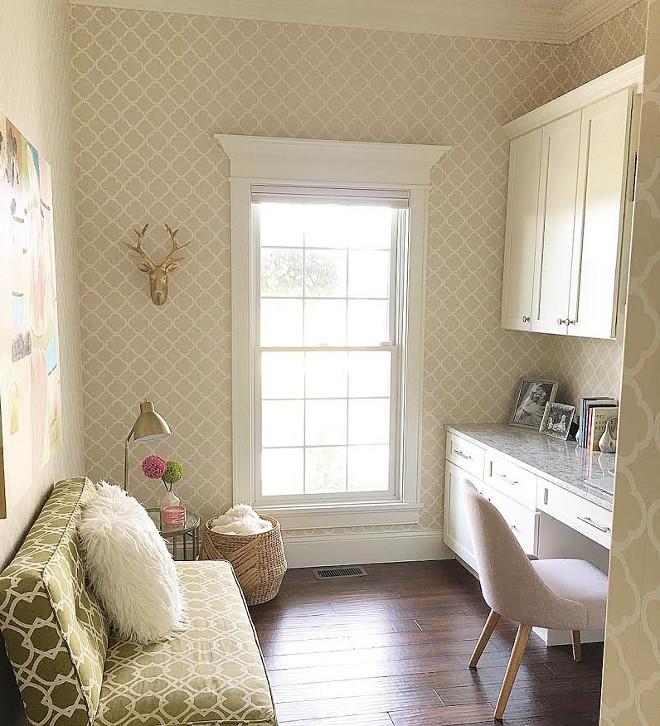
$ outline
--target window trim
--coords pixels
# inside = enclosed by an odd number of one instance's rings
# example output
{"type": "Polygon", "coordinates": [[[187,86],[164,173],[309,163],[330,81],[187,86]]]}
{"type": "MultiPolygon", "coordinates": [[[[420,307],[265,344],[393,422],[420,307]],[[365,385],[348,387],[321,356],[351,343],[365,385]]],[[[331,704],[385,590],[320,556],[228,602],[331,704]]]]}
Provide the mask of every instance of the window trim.
{"type": "Polygon", "coordinates": [[[252,186],[262,184],[290,185],[329,188],[391,189],[409,192],[408,298],[407,303],[408,333],[401,368],[405,389],[402,404],[401,492],[398,500],[356,503],[276,506],[262,511],[278,518],[285,527],[292,529],[383,524],[410,524],[418,522],[420,509],[420,483],[425,273],[428,220],[428,187],[431,168],[449,148],[445,146],[370,143],[223,135],[216,135],[217,141],[230,159],[231,204],[232,354],[233,502],[255,502],[251,412],[255,404],[253,392],[254,360],[251,349],[252,331],[248,324],[255,281],[252,236],[252,186]]]}

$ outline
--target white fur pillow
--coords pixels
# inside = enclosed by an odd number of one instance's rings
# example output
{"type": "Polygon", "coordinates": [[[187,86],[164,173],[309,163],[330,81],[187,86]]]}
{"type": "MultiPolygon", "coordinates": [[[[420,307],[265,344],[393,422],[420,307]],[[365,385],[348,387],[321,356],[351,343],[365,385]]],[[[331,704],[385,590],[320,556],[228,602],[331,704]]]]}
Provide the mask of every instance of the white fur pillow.
{"type": "Polygon", "coordinates": [[[132,497],[117,486],[101,481],[97,495],[83,508],[79,529],[83,555],[88,579],[104,607],[119,638],[144,644],[161,640],[184,628],[185,608],[175,565],[164,541],[145,509],[132,497]]]}

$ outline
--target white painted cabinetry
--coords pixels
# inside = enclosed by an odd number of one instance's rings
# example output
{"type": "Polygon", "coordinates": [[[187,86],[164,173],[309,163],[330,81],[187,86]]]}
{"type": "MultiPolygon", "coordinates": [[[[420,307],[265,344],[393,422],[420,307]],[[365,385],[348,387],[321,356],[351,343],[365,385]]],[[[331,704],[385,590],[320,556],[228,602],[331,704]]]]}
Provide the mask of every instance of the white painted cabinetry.
{"type": "Polygon", "coordinates": [[[632,211],[631,205],[626,206],[626,194],[632,192],[630,181],[632,174],[635,94],[641,90],[643,59],[637,59],[503,127],[511,142],[503,287],[502,326],[509,329],[603,338],[616,337],[616,328],[621,310],[619,292],[627,271],[626,214],[632,211]]]}
{"type": "Polygon", "coordinates": [[[535,246],[528,243],[531,238],[535,240],[538,212],[541,148],[542,144],[542,130],[538,129],[511,140],[510,153],[506,227],[505,259],[504,266],[502,324],[506,328],[517,330],[531,330],[531,307],[535,258],[535,246]]]}
{"type": "MultiPolygon", "coordinates": [[[[498,509],[525,552],[543,558],[568,558],[587,559],[606,572],[611,541],[612,512],[597,504],[544,478],[547,474],[531,469],[511,456],[453,431],[448,433],[445,468],[444,513],[443,541],[475,574],[478,569],[473,549],[464,500],[463,485],[468,481],[498,509]]],[[[535,629],[547,644],[556,645],[570,642],[570,633],[535,629]]],[[[602,631],[585,631],[582,635],[584,642],[602,640],[602,631]]]]}
{"type": "Polygon", "coordinates": [[[580,140],[580,112],[576,112],[547,125],[542,129],[541,188],[536,240],[529,238],[528,243],[536,249],[531,322],[531,330],[546,333],[558,333],[558,321],[566,319],[570,290],[570,277],[575,224],[575,216],[580,140]]]}
{"type": "Polygon", "coordinates": [[[632,90],[624,90],[589,106],[582,111],[576,218],[568,315],[571,335],[602,338],[615,337],[618,305],[619,276],[621,265],[626,188],[631,129],[632,90]]]}

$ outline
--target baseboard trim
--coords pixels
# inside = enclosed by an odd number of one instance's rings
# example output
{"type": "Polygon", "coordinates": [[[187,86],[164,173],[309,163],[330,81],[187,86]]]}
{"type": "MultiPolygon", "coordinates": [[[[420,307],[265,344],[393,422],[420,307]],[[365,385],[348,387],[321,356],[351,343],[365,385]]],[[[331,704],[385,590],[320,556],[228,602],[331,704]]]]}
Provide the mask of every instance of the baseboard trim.
{"type": "Polygon", "coordinates": [[[443,543],[441,530],[421,530],[415,531],[341,533],[320,535],[284,535],[285,552],[289,569],[320,566],[354,564],[398,562],[451,559],[455,554],[443,543]]]}

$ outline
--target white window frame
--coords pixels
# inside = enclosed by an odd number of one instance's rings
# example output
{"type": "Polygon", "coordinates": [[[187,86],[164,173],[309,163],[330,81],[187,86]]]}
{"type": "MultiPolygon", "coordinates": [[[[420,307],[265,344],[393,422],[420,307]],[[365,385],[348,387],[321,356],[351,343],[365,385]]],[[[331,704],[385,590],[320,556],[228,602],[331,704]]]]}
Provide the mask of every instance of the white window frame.
{"type": "Polygon", "coordinates": [[[405,191],[409,196],[407,335],[402,350],[401,370],[403,389],[400,461],[401,481],[396,500],[320,504],[288,504],[259,510],[277,518],[287,529],[418,523],[420,508],[421,421],[422,405],[424,310],[426,249],[428,222],[428,194],[431,168],[449,148],[445,146],[390,144],[258,137],[218,134],[215,138],[230,159],[231,201],[233,465],[233,502],[255,503],[258,499],[255,480],[253,412],[255,407],[253,314],[255,279],[252,202],[252,185],[305,186],[327,189],[338,188],[405,191]]]}

